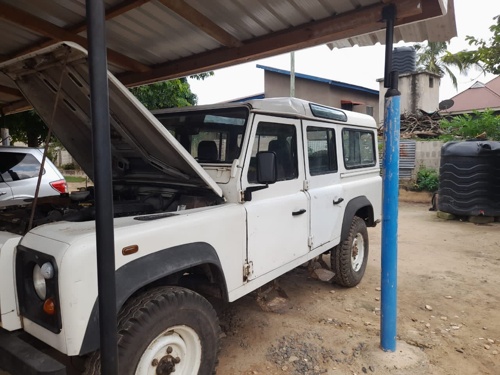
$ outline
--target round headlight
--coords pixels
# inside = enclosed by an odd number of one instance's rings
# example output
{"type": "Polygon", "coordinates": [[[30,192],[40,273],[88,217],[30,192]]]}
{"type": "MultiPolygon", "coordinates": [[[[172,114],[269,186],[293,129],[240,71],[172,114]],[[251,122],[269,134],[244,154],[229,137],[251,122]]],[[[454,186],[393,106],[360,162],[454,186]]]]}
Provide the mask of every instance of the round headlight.
{"type": "Polygon", "coordinates": [[[54,275],[54,269],[53,265],[49,262],[45,262],[41,267],[41,272],[42,276],[46,279],[51,279],[54,275]]]}
{"type": "Polygon", "coordinates": [[[38,296],[41,300],[45,300],[46,296],[46,282],[43,274],[42,273],[41,268],[38,264],[34,266],[33,271],[33,283],[35,291],[38,296]]]}

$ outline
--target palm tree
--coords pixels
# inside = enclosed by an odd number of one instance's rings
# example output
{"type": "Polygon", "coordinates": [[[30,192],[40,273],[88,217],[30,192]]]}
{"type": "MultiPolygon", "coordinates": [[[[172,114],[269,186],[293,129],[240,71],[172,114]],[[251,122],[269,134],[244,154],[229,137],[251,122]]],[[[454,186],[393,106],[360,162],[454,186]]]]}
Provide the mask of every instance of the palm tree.
{"type": "Polygon", "coordinates": [[[425,71],[437,74],[441,76],[448,75],[451,79],[455,89],[458,89],[458,83],[455,75],[449,67],[456,67],[461,74],[467,74],[469,68],[474,67],[476,64],[467,63],[457,58],[450,58],[451,55],[448,51],[448,42],[428,42],[425,44],[415,44],[414,47],[417,53],[417,59],[416,63],[418,71],[425,71]]]}

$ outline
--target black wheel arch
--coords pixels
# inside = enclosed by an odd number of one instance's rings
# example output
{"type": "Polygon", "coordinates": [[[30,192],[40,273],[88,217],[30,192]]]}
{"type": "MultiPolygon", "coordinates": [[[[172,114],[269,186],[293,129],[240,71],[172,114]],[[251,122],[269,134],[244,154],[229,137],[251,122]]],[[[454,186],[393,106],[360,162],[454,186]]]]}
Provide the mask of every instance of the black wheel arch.
{"type": "Polygon", "coordinates": [[[349,201],[344,212],[341,234],[340,242],[344,241],[348,236],[350,226],[355,215],[363,219],[368,227],[375,226],[373,207],[372,205],[366,196],[359,196],[349,201]]]}
{"type": "MultiPolygon", "coordinates": [[[[228,294],[227,287],[221,264],[216,251],[210,244],[202,242],[195,242],[161,250],[128,263],[116,271],[116,287],[117,311],[119,311],[128,299],[147,287],[162,285],[177,285],[182,276],[187,272],[193,270],[198,274],[204,275],[211,281],[218,285],[221,299],[228,302],[228,294]]],[[[84,355],[99,349],[99,316],[98,299],[96,298],[87,326],[79,355],[84,355]]]]}

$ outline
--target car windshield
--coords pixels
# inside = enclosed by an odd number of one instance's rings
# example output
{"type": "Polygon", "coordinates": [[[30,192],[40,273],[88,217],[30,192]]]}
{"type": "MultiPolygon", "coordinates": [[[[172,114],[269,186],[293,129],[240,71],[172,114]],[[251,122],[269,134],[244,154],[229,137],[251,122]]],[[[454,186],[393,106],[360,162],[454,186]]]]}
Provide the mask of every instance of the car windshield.
{"type": "Polygon", "coordinates": [[[188,152],[200,163],[232,163],[233,160],[239,157],[243,138],[247,122],[248,114],[248,110],[244,107],[234,108],[183,112],[156,114],[159,120],[175,137],[188,152]]]}

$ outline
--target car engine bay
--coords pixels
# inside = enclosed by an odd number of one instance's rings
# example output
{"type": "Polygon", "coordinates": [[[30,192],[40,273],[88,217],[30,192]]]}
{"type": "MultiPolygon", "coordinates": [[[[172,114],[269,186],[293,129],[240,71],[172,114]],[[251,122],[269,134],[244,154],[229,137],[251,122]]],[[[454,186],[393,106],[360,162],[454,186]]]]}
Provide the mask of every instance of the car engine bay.
{"type": "MultiPolygon", "coordinates": [[[[217,205],[223,203],[223,199],[206,189],[192,188],[188,187],[182,188],[151,184],[125,183],[115,183],[113,187],[114,213],[115,218],[132,216],[151,215],[174,212],[189,209],[217,205]]],[[[59,196],[38,198],[33,219],[32,228],[45,224],[60,221],[79,222],[95,220],[96,213],[94,187],[91,186],[69,194],[63,194],[59,196]]],[[[18,234],[25,234],[29,229],[33,198],[10,203],[8,206],[0,207],[0,230],[18,234]]]]}

